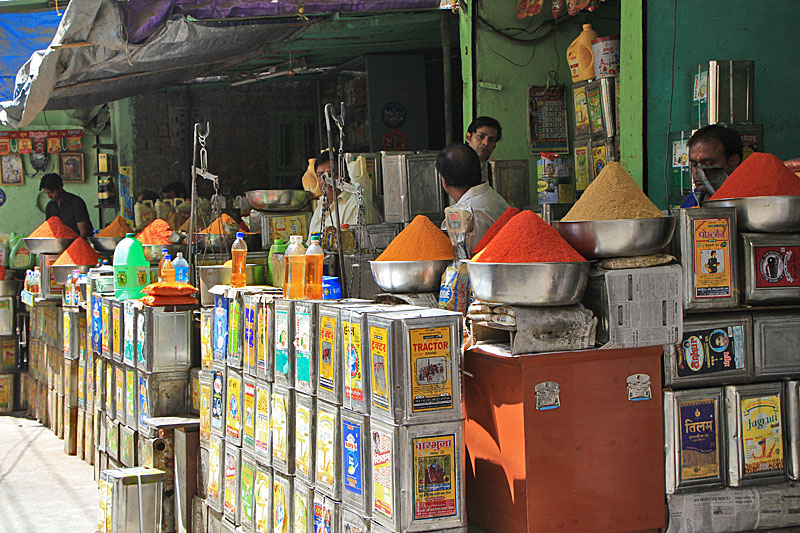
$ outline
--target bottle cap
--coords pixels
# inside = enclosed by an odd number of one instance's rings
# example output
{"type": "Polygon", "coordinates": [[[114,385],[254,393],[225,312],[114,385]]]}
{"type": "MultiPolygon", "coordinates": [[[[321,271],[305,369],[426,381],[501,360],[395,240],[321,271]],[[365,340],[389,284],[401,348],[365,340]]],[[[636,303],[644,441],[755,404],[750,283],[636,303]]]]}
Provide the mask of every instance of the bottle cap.
{"type": "Polygon", "coordinates": [[[135,237],[135,233],[126,233],[125,237],[128,238],[133,238],[135,237]]]}
{"type": "Polygon", "coordinates": [[[168,253],[168,248],[163,248],[162,251],[162,253],[168,253]]]}
{"type": "Polygon", "coordinates": [[[237,232],[236,234],[236,238],[241,239],[243,239],[244,235],[244,233],[242,232],[237,232]]]}
{"type": "Polygon", "coordinates": [[[315,241],[319,242],[320,240],[320,236],[315,234],[316,235],[311,236],[310,241],[315,241]]]}
{"type": "Polygon", "coordinates": [[[349,229],[350,225],[348,224],[341,224],[341,229],[349,229]]]}
{"type": "Polygon", "coordinates": [[[165,256],[165,260],[170,261],[171,261],[171,256],[170,254],[166,254],[165,256]]]}
{"type": "Polygon", "coordinates": [[[284,244],[284,243],[283,239],[274,239],[276,240],[272,243],[275,245],[280,245],[284,244]]]}

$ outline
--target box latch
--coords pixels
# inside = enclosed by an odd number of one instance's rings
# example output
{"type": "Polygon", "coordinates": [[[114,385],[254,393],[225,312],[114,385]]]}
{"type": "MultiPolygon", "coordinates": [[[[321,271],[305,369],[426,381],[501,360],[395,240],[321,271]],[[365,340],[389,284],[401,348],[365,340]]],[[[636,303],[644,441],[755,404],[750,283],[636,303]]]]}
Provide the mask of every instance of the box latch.
{"type": "Polygon", "coordinates": [[[559,394],[560,390],[557,382],[549,381],[539,383],[535,386],[536,404],[536,410],[546,410],[555,409],[560,406],[560,401],[559,394]]]}
{"type": "Polygon", "coordinates": [[[648,400],[652,398],[650,376],[646,374],[635,374],[628,376],[627,381],[628,400],[633,401],[637,401],[648,400]]]}

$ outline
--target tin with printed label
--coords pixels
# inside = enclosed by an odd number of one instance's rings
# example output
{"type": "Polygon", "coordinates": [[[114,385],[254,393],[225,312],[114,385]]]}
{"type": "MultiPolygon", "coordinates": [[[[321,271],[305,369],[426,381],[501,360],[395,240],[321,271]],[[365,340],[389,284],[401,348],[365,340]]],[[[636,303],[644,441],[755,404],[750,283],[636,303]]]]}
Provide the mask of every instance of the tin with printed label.
{"type": "Polygon", "coordinates": [[[743,301],[748,304],[771,303],[795,303],[800,301],[800,234],[765,234],[741,233],[743,265],[743,301]]]}
{"type": "Polygon", "coordinates": [[[313,530],[316,532],[332,533],[342,531],[341,516],[342,507],[341,503],[316,490],[314,497],[313,512],[313,530]]]}
{"type": "Polygon", "coordinates": [[[785,382],[785,396],[787,448],[786,450],[787,468],[787,474],[790,480],[795,481],[800,480],[800,381],[795,380],[785,382]]]}
{"type": "Polygon", "coordinates": [[[243,315],[242,289],[228,289],[227,299],[228,303],[228,343],[226,363],[228,367],[230,367],[241,370],[243,366],[243,334],[244,330],[243,315]]]}
{"type": "Polygon", "coordinates": [[[274,316],[274,302],[272,296],[261,295],[257,300],[256,333],[256,376],[260,379],[271,382],[274,378],[273,366],[275,359],[274,352],[275,344],[273,335],[275,331],[274,316]]]}
{"type": "Polygon", "coordinates": [[[313,487],[295,478],[293,500],[293,533],[316,533],[317,531],[314,526],[314,496],[315,492],[313,487]]]}
{"type": "Polygon", "coordinates": [[[211,412],[210,429],[212,434],[222,437],[225,436],[226,427],[225,423],[226,403],[226,385],[227,381],[226,376],[226,369],[219,369],[215,367],[211,371],[211,412]]]}
{"type": "Polygon", "coordinates": [[[341,409],[341,435],[343,459],[341,476],[342,492],[342,502],[364,516],[369,516],[371,512],[372,478],[372,462],[370,452],[370,420],[368,416],[341,409]]]}
{"type": "Polygon", "coordinates": [[[201,445],[207,445],[209,441],[211,432],[211,415],[212,393],[212,369],[205,368],[200,371],[199,376],[199,399],[200,403],[199,418],[199,436],[201,445]]]}
{"type": "Polygon", "coordinates": [[[238,526],[240,522],[241,474],[241,448],[231,443],[226,440],[224,453],[223,498],[223,516],[238,526]]]}
{"type": "Polygon", "coordinates": [[[371,522],[368,517],[364,517],[348,508],[347,504],[343,504],[342,511],[342,531],[347,531],[350,533],[370,533],[371,522]]]}
{"type": "Polygon", "coordinates": [[[124,336],[123,338],[124,301],[115,299],[111,299],[111,306],[112,338],[111,350],[114,361],[118,362],[122,362],[123,358],[124,336]]]}
{"type": "Polygon", "coordinates": [[[666,493],[670,494],[690,488],[704,487],[724,487],[726,478],[725,459],[725,451],[723,391],[720,387],[680,391],[664,390],[664,416],[666,459],[666,493]]]}
{"type": "Polygon", "coordinates": [[[295,319],[294,315],[295,309],[295,302],[290,300],[275,300],[274,305],[274,359],[273,366],[275,383],[282,386],[293,388],[295,377],[295,363],[296,359],[293,339],[295,338],[295,319]]]}
{"type": "Polygon", "coordinates": [[[231,368],[227,369],[226,396],[226,412],[225,416],[226,434],[226,442],[241,446],[243,429],[242,416],[243,392],[243,383],[241,373],[231,368]]]}
{"type": "Polygon", "coordinates": [[[753,345],[755,376],[756,380],[778,380],[793,377],[800,377],[800,361],[797,356],[797,350],[800,345],[800,311],[794,310],[784,311],[752,311],[753,327],[753,345]]]}
{"type": "Polygon", "coordinates": [[[136,329],[136,366],[141,370],[148,372],[173,372],[190,370],[192,364],[192,352],[193,312],[192,308],[187,306],[177,307],[156,307],[142,306],[141,310],[137,312],[136,329]]]}
{"type": "Polygon", "coordinates": [[[119,459],[119,427],[120,425],[118,421],[107,417],[106,420],[106,444],[105,448],[106,454],[110,459],[117,460],[119,459]]]}
{"type": "Polygon", "coordinates": [[[254,484],[254,524],[256,533],[268,532],[272,530],[272,510],[273,488],[273,476],[272,469],[257,462],[254,484]]]}
{"type": "Polygon", "coordinates": [[[138,429],[138,419],[137,406],[138,402],[137,387],[137,373],[135,369],[127,367],[124,368],[125,374],[125,392],[124,396],[125,400],[125,419],[127,425],[134,429],[138,429]]]}
{"type": "Polygon", "coordinates": [[[748,313],[726,313],[710,315],[706,314],[684,317],[682,341],[676,345],[666,345],[664,352],[664,381],[666,386],[676,388],[687,388],[708,385],[749,382],[753,380],[754,373],[753,354],[753,321],[748,313]]]}
{"type": "Polygon", "coordinates": [[[137,466],[137,458],[136,454],[137,450],[137,440],[138,434],[136,430],[125,425],[120,425],[120,461],[124,466],[129,467],[137,466]]]}
{"type": "Polygon", "coordinates": [[[783,401],[784,387],[783,383],[767,383],[761,384],[726,386],[725,391],[727,447],[728,453],[728,485],[734,487],[743,486],[770,480],[781,480],[786,478],[785,432],[783,412],[783,401]]]}
{"type": "Polygon", "coordinates": [[[368,318],[371,368],[371,416],[395,424],[408,424],[461,419],[461,377],[460,370],[461,348],[461,314],[437,309],[426,309],[398,313],[370,314],[368,318]]]}
{"type": "Polygon", "coordinates": [[[224,466],[225,458],[224,449],[225,445],[223,439],[213,434],[210,439],[209,448],[208,484],[206,488],[206,503],[210,508],[219,513],[223,512],[224,472],[224,466]]]}
{"type": "Polygon", "coordinates": [[[294,492],[294,476],[289,476],[277,471],[273,470],[273,476],[272,487],[273,491],[272,498],[272,531],[275,533],[291,533],[293,530],[293,522],[294,514],[293,510],[294,492]]]}
{"type": "Polygon", "coordinates": [[[294,315],[295,380],[294,384],[297,391],[312,395],[317,395],[317,362],[316,357],[318,341],[318,332],[316,326],[319,322],[319,303],[311,301],[296,301],[294,315]]]}
{"type": "Polygon", "coordinates": [[[295,474],[298,480],[313,486],[315,482],[315,474],[314,467],[315,463],[316,411],[317,401],[315,397],[300,393],[296,393],[295,400],[295,431],[294,435],[295,443],[295,474]]]}
{"type": "Polygon", "coordinates": [[[257,344],[258,318],[257,305],[259,298],[259,294],[245,293],[242,296],[242,356],[243,374],[248,376],[257,377],[257,365],[256,360],[257,344]]]}
{"type": "Polygon", "coordinates": [[[320,399],[317,403],[316,416],[315,461],[314,467],[315,477],[315,486],[317,490],[336,500],[341,500],[341,487],[342,451],[340,407],[326,402],[320,399]]]}
{"type": "Polygon", "coordinates": [[[101,317],[100,324],[102,329],[101,332],[101,352],[104,357],[108,359],[111,359],[113,339],[112,316],[112,302],[113,298],[109,297],[102,297],[101,304],[101,317]]]}
{"type": "Polygon", "coordinates": [[[222,292],[214,293],[213,323],[213,364],[220,366],[226,366],[228,342],[229,322],[229,315],[228,300],[222,292]]]}
{"type": "Polygon", "coordinates": [[[203,308],[200,312],[200,345],[201,367],[206,368],[211,366],[213,362],[213,353],[214,349],[213,338],[214,308],[203,308]]]}
{"type": "Polygon", "coordinates": [[[242,381],[242,403],[241,407],[242,413],[242,444],[243,452],[253,455],[255,454],[256,400],[256,378],[245,375],[242,381]]]}
{"type": "Polygon", "coordinates": [[[115,419],[123,423],[126,421],[126,410],[125,395],[126,391],[125,380],[125,367],[120,363],[114,363],[114,375],[115,419]]]}
{"type": "Polygon", "coordinates": [[[182,415],[186,413],[188,408],[188,379],[189,375],[188,371],[178,372],[157,373],[149,374],[140,370],[137,372],[138,418],[138,430],[144,435],[150,437],[155,436],[155,431],[147,422],[147,418],[182,415]]]}
{"type": "Polygon", "coordinates": [[[135,333],[136,325],[136,317],[135,306],[136,300],[127,300],[123,302],[123,324],[122,328],[123,340],[123,361],[127,366],[136,367],[137,362],[136,357],[136,337],[135,333]]]}
{"type": "Polygon", "coordinates": [[[271,422],[271,396],[272,384],[257,379],[256,386],[256,394],[254,446],[254,454],[259,463],[269,466],[272,464],[272,445],[271,430],[270,426],[271,422]]]}
{"type": "Polygon", "coordinates": [[[239,504],[240,508],[240,523],[244,531],[251,532],[255,532],[255,502],[254,495],[257,466],[255,459],[251,454],[242,451],[241,458],[240,489],[239,488],[240,498],[239,504]]]}
{"type": "Polygon", "coordinates": [[[282,473],[293,476],[295,467],[294,416],[295,391],[276,384],[271,387],[271,418],[270,423],[272,444],[272,467],[282,473]]]}
{"type": "Polygon", "coordinates": [[[189,375],[190,376],[189,387],[190,392],[189,397],[190,399],[188,403],[189,412],[194,415],[199,415],[200,405],[200,388],[199,379],[201,368],[195,367],[190,370],[189,375]]]}

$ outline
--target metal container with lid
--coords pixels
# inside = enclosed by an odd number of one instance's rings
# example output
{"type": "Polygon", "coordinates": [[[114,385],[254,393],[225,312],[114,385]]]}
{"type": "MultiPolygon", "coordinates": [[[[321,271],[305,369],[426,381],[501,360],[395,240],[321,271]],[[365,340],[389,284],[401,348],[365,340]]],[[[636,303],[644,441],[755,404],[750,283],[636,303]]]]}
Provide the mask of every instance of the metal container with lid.
{"type": "Polygon", "coordinates": [[[271,413],[271,394],[272,384],[258,380],[256,383],[256,396],[254,446],[254,454],[259,463],[264,465],[271,466],[272,462],[271,413]]]}
{"type": "Polygon", "coordinates": [[[271,382],[274,378],[273,366],[274,362],[274,353],[275,345],[273,336],[275,331],[274,318],[274,304],[273,297],[264,295],[258,298],[257,302],[256,331],[256,375],[259,379],[271,382]]]}
{"type": "Polygon", "coordinates": [[[224,475],[224,452],[225,444],[223,439],[215,435],[212,435],[209,443],[208,484],[206,488],[206,502],[208,506],[216,512],[221,513],[223,509],[224,475]]]}
{"type": "Polygon", "coordinates": [[[225,435],[226,442],[237,446],[241,446],[243,429],[242,412],[243,398],[243,382],[241,373],[231,368],[227,369],[226,384],[226,405],[225,424],[226,428],[225,435]]]}
{"type": "Polygon", "coordinates": [[[271,531],[272,525],[273,474],[272,469],[257,462],[254,486],[254,513],[255,531],[260,532],[271,531]]]}
{"type": "Polygon", "coordinates": [[[223,500],[223,516],[238,526],[240,522],[241,474],[241,448],[226,440],[224,449],[223,500]]]}
{"type": "Polygon", "coordinates": [[[273,364],[275,384],[294,388],[295,372],[295,349],[293,341],[295,337],[295,301],[289,300],[275,300],[274,305],[274,358],[273,364]]]}
{"type": "Polygon", "coordinates": [[[342,453],[340,408],[334,405],[318,399],[316,408],[315,451],[314,469],[315,485],[317,490],[337,500],[341,500],[341,483],[342,453]]]}
{"type": "Polygon", "coordinates": [[[294,533],[313,533],[326,530],[316,530],[314,523],[314,499],[315,491],[313,486],[306,483],[295,477],[293,499],[293,514],[292,521],[294,533]]]}
{"type": "Polygon", "coordinates": [[[101,319],[100,323],[102,328],[101,335],[101,352],[104,357],[111,360],[113,340],[112,315],[112,305],[113,297],[102,296],[101,311],[101,319]]]}
{"type": "Polygon", "coordinates": [[[348,505],[343,505],[342,510],[342,531],[346,531],[350,533],[369,533],[371,522],[368,517],[363,516],[353,511],[346,506],[348,505]]]}
{"type": "Polygon", "coordinates": [[[743,61],[711,60],[697,66],[694,76],[693,110],[691,123],[694,128],[700,128],[707,125],[721,122],[750,123],[754,122],[754,102],[755,98],[754,73],[754,61],[743,61]]]}
{"type": "Polygon", "coordinates": [[[435,168],[436,152],[406,153],[383,152],[381,157],[383,181],[384,213],[386,222],[404,223],[411,222],[416,215],[425,215],[435,223],[442,220],[446,199],[439,175],[435,168]]]}
{"type": "Polygon", "coordinates": [[[241,459],[240,484],[240,500],[239,504],[240,510],[240,523],[243,531],[251,533],[256,531],[255,524],[255,502],[254,495],[257,466],[255,458],[250,454],[242,450],[241,459]]]}
{"type": "Polygon", "coordinates": [[[765,234],[741,233],[742,243],[744,302],[748,304],[777,303],[800,303],[800,234],[765,234]]]}
{"type": "Polygon", "coordinates": [[[284,474],[277,470],[273,470],[272,483],[272,531],[276,532],[293,531],[293,522],[294,514],[293,510],[294,492],[294,476],[289,476],[284,474]]]}
{"type": "Polygon", "coordinates": [[[410,424],[461,419],[461,314],[437,309],[425,309],[398,313],[372,314],[368,315],[370,356],[372,365],[371,378],[371,416],[395,424],[410,424]]]}
{"type": "Polygon", "coordinates": [[[126,396],[125,373],[125,367],[120,363],[114,362],[114,402],[115,406],[114,411],[114,416],[117,421],[124,423],[126,422],[126,396]]]}
{"type": "Polygon", "coordinates": [[[723,390],[719,388],[708,388],[680,391],[664,390],[664,416],[666,459],[666,493],[670,494],[687,489],[701,487],[724,487],[726,481],[723,390]]]}
{"type": "Polygon", "coordinates": [[[136,314],[136,366],[141,370],[147,372],[172,372],[189,370],[192,365],[193,344],[192,339],[194,330],[193,315],[193,309],[189,306],[154,307],[137,305],[136,314]]]}
{"type": "Polygon", "coordinates": [[[211,394],[210,431],[212,435],[216,435],[224,438],[226,430],[225,420],[226,406],[226,369],[211,368],[211,394]]]}
{"type": "Polygon", "coordinates": [[[200,312],[200,359],[202,368],[207,368],[211,366],[213,362],[213,308],[203,308],[200,312]]]}
{"type": "Polygon", "coordinates": [[[372,462],[370,440],[370,420],[368,416],[350,411],[343,408],[341,412],[341,435],[343,460],[341,476],[342,494],[343,503],[355,510],[362,516],[369,516],[371,512],[372,476],[372,462]]]}
{"type": "Polygon", "coordinates": [[[242,402],[241,406],[242,416],[242,446],[243,452],[253,455],[255,454],[256,400],[256,380],[254,377],[245,375],[242,381],[242,402]]]}
{"type": "Polygon", "coordinates": [[[776,481],[786,478],[785,432],[783,407],[784,383],[766,383],[760,384],[726,386],[725,390],[728,479],[728,486],[737,487],[770,480],[776,481]]]}
{"type": "Polygon", "coordinates": [[[161,531],[162,522],[162,500],[165,471],[140,467],[133,468],[107,469],[100,472],[100,520],[103,526],[99,531],[120,532],[136,531],[147,532],[161,531]]]}
{"type": "Polygon", "coordinates": [[[270,424],[272,444],[272,467],[278,471],[293,477],[295,469],[294,426],[294,413],[295,391],[276,384],[272,386],[271,397],[271,414],[270,424]]]}
{"type": "Polygon", "coordinates": [[[137,351],[137,343],[136,328],[137,324],[136,309],[137,300],[127,300],[123,302],[122,331],[122,359],[125,364],[130,367],[136,368],[138,356],[137,351]]]}
{"type": "Polygon", "coordinates": [[[319,302],[300,300],[295,302],[294,319],[294,335],[295,369],[294,386],[297,391],[311,395],[317,395],[317,362],[315,356],[318,344],[318,333],[316,325],[319,324],[319,302]]]}
{"type": "Polygon", "coordinates": [[[227,337],[228,343],[226,361],[227,366],[241,371],[243,367],[243,343],[244,321],[244,313],[242,297],[244,289],[234,289],[232,288],[227,291],[228,313],[228,333],[227,337]]]}
{"type": "Polygon", "coordinates": [[[216,291],[222,288],[216,287],[214,295],[213,336],[213,364],[220,367],[225,367],[227,354],[228,342],[229,320],[229,314],[228,301],[224,294],[223,290],[216,291]]]}
{"type": "Polygon", "coordinates": [[[133,467],[137,465],[137,441],[138,433],[136,430],[125,425],[120,425],[120,462],[127,467],[133,467]]]}
{"type": "Polygon", "coordinates": [[[137,377],[137,371],[131,367],[124,366],[124,385],[125,391],[124,395],[125,401],[125,418],[126,424],[134,429],[138,429],[138,401],[137,386],[138,382],[137,377]]]}
{"type": "Polygon", "coordinates": [[[796,310],[772,311],[752,311],[753,329],[753,351],[755,374],[755,379],[760,381],[769,380],[777,380],[800,376],[800,361],[797,356],[797,350],[800,345],[800,311],[796,310]]]}
{"type": "Polygon", "coordinates": [[[147,423],[149,418],[178,415],[184,415],[188,409],[188,381],[189,371],[177,372],[154,373],[150,374],[139,370],[137,374],[138,381],[137,386],[138,406],[138,430],[147,437],[154,437],[155,429],[147,423]]]}
{"type": "Polygon", "coordinates": [[[315,473],[316,415],[317,401],[316,397],[296,392],[295,401],[295,431],[294,435],[295,445],[295,476],[300,480],[310,485],[315,485],[315,473]]]}
{"type": "Polygon", "coordinates": [[[123,324],[124,300],[111,299],[111,306],[112,338],[111,349],[112,357],[115,361],[122,362],[123,358],[123,349],[124,345],[123,330],[123,324]]]}
{"type": "Polygon", "coordinates": [[[201,369],[199,376],[199,399],[200,403],[199,418],[199,438],[201,445],[207,446],[211,435],[211,416],[212,394],[212,377],[213,371],[210,369],[201,369]]]}
{"type": "Polygon", "coordinates": [[[242,355],[243,373],[248,376],[257,377],[257,366],[256,359],[257,345],[258,317],[257,308],[260,295],[256,293],[244,293],[242,296],[242,355]]]}
{"type": "Polygon", "coordinates": [[[341,520],[342,505],[340,501],[334,500],[325,494],[315,490],[314,498],[313,513],[313,531],[343,531],[341,520]]]}
{"type": "Polygon", "coordinates": [[[752,319],[748,313],[719,313],[721,314],[687,316],[684,321],[682,339],[680,343],[666,346],[664,352],[664,381],[666,386],[676,388],[688,388],[700,386],[751,382],[754,375],[752,337],[752,319]]]}

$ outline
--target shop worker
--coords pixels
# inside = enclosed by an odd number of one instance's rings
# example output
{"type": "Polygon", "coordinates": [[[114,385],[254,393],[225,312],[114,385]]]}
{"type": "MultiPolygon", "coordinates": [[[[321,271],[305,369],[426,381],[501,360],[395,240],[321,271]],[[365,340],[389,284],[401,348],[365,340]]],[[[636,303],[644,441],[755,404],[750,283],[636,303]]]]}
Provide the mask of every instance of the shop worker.
{"type": "Polygon", "coordinates": [[[740,134],[733,130],[719,125],[710,125],[697,130],[688,141],[688,152],[691,174],[694,186],[694,192],[688,195],[681,206],[683,208],[698,206],[696,195],[703,201],[711,197],[706,188],[697,174],[697,165],[712,166],[720,166],[729,176],[741,162],[743,154],[743,148],[740,134]]]}
{"type": "Polygon", "coordinates": [[[455,204],[466,204],[472,208],[474,229],[472,233],[467,236],[467,249],[472,251],[489,228],[505,211],[510,205],[488,183],[483,181],[482,177],[480,160],[475,150],[462,143],[456,143],[447,146],[438,154],[435,164],[436,169],[441,176],[443,187],[455,204]]]}
{"type": "Polygon", "coordinates": [[[465,137],[465,142],[478,154],[481,163],[485,162],[489,160],[497,144],[501,140],[502,134],[502,129],[499,122],[494,118],[486,116],[482,116],[473,120],[468,127],[465,137]]]}
{"type": "MultiPolygon", "coordinates": [[[[323,185],[323,175],[331,176],[331,162],[329,152],[326,150],[319,155],[314,163],[314,169],[318,182],[319,190],[324,191],[327,198],[327,212],[325,216],[325,227],[335,227],[336,216],[334,212],[334,192],[332,187],[323,185]]],[[[358,224],[359,203],[357,194],[342,192],[337,189],[338,197],[339,216],[341,224],[353,226],[358,224]]],[[[309,234],[322,233],[323,201],[318,201],[309,225],[309,234]]],[[[363,201],[365,212],[365,224],[373,224],[378,222],[377,217],[370,198],[364,196],[363,201]]],[[[345,182],[350,180],[349,173],[345,178],[345,182]]]]}
{"type": "Polygon", "coordinates": [[[86,205],[83,199],[71,193],[64,191],[62,178],[56,173],[48,173],[42,177],[39,189],[44,191],[50,200],[47,205],[45,211],[46,219],[56,216],[60,218],[64,224],[84,238],[92,235],[93,228],[86,205]]]}
{"type": "Polygon", "coordinates": [[[187,190],[183,183],[178,181],[174,181],[165,185],[162,189],[160,195],[161,199],[174,199],[176,198],[185,199],[189,198],[187,190]]]}

